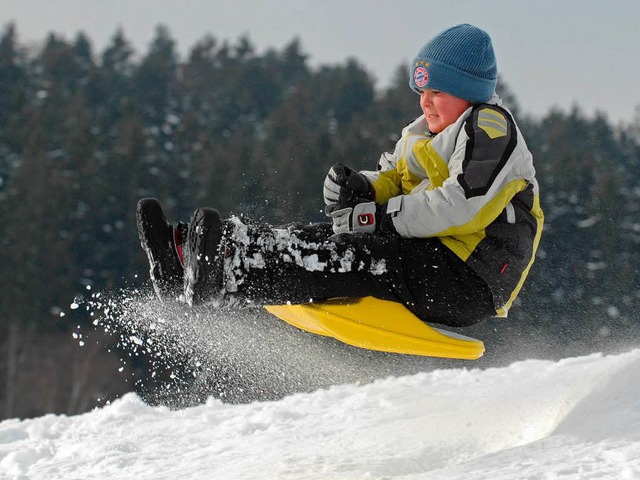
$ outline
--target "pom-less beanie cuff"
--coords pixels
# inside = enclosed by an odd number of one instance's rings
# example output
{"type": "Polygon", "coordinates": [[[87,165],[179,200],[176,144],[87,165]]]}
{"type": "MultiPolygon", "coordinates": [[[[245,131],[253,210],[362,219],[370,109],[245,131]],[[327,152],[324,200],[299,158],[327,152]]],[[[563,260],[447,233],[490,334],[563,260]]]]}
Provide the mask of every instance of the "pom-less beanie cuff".
{"type": "Polygon", "coordinates": [[[497,72],[496,61],[491,40],[488,34],[479,28],[466,24],[461,24],[450,28],[437,35],[423,46],[410,67],[410,74],[409,83],[412,89],[418,92],[424,89],[431,89],[447,93],[474,103],[481,103],[487,101],[494,93],[497,81],[497,72]]]}
{"type": "MultiPolygon", "coordinates": [[[[415,91],[419,93],[421,89],[427,88],[432,90],[441,91],[473,103],[481,103],[489,100],[494,93],[496,85],[496,79],[484,79],[476,77],[468,73],[437,61],[431,60],[426,68],[422,65],[428,73],[427,83],[419,88],[413,74],[410,79],[411,88],[415,91]]],[[[413,70],[417,70],[421,65],[414,65],[413,70]]],[[[421,71],[420,69],[418,73],[418,77],[421,71]]]]}

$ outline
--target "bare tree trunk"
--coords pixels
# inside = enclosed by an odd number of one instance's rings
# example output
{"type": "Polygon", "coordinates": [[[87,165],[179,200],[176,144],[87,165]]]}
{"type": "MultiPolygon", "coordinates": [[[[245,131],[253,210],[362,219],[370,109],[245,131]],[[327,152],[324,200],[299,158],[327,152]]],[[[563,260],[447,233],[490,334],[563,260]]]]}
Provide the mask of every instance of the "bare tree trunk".
{"type": "Polygon", "coordinates": [[[89,390],[88,386],[90,377],[95,364],[94,361],[99,348],[96,344],[90,343],[84,350],[85,354],[73,365],[71,381],[71,385],[68,403],[66,410],[68,414],[76,414],[87,410],[89,405],[87,395],[89,390]]]}
{"type": "Polygon", "coordinates": [[[17,396],[17,388],[18,354],[19,338],[20,334],[17,322],[11,321],[8,328],[8,332],[6,340],[6,359],[5,386],[4,390],[5,394],[4,403],[4,418],[11,418],[14,413],[15,400],[17,396]]]}

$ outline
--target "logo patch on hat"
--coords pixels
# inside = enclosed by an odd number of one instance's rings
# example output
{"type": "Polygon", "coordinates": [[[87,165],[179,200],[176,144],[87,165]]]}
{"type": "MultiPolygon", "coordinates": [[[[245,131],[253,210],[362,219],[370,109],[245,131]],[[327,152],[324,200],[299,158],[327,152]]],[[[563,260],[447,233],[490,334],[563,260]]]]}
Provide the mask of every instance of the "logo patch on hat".
{"type": "Polygon", "coordinates": [[[422,66],[418,66],[414,71],[413,78],[415,83],[418,88],[423,88],[427,84],[428,80],[428,74],[427,69],[422,66]]]}

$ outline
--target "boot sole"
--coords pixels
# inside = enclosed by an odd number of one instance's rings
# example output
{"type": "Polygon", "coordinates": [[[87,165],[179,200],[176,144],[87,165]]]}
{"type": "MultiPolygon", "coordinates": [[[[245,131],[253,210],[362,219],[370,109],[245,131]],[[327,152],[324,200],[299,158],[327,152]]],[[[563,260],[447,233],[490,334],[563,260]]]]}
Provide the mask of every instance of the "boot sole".
{"type": "Polygon", "coordinates": [[[220,215],[216,210],[208,208],[202,208],[195,211],[190,220],[188,232],[187,248],[185,254],[184,293],[188,305],[198,305],[215,299],[222,289],[222,270],[224,258],[221,254],[222,246],[222,221],[220,215]]]}
{"type": "Polygon", "coordinates": [[[141,245],[147,255],[150,266],[150,275],[156,295],[162,300],[169,298],[177,298],[182,292],[183,270],[174,248],[173,244],[172,229],[166,218],[159,202],[153,198],[148,198],[138,201],[136,215],[138,232],[141,245]]]}

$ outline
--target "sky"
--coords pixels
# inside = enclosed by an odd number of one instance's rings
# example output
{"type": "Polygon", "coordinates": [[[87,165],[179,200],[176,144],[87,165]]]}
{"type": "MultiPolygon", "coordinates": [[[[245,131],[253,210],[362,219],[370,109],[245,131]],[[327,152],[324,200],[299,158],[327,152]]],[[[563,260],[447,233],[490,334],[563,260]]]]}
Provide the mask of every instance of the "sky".
{"type": "Polygon", "coordinates": [[[558,361],[528,360],[488,370],[457,368],[382,379],[362,385],[343,384],[309,393],[298,393],[276,401],[231,405],[212,399],[201,405],[178,410],[146,405],[133,393],[85,414],[73,416],[51,415],[26,420],[10,419],[0,422],[0,478],[10,480],[128,479],[323,480],[439,480],[588,479],[615,480],[640,478],[640,350],[607,356],[597,354],[558,361]]]}
{"type": "Polygon", "coordinates": [[[182,55],[207,34],[232,42],[246,34],[259,52],[272,48],[280,49],[298,36],[312,66],[340,63],[353,56],[372,74],[381,88],[387,85],[397,68],[408,63],[426,41],[439,32],[457,23],[470,23],[485,29],[492,36],[500,75],[515,94],[522,111],[535,116],[545,115],[553,106],[566,111],[577,104],[585,114],[604,113],[614,125],[637,119],[636,109],[640,104],[640,48],[637,37],[640,2],[629,0],[606,2],[599,0],[537,0],[533,2],[506,0],[394,0],[347,1],[273,0],[135,0],[30,0],[23,2],[5,2],[0,13],[4,25],[15,21],[21,43],[41,42],[49,32],[56,32],[71,41],[79,31],[86,32],[99,52],[108,45],[117,28],[121,28],[140,54],[145,52],[159,23],[168,27],[182,55]]]}

